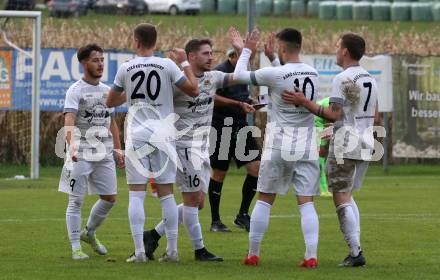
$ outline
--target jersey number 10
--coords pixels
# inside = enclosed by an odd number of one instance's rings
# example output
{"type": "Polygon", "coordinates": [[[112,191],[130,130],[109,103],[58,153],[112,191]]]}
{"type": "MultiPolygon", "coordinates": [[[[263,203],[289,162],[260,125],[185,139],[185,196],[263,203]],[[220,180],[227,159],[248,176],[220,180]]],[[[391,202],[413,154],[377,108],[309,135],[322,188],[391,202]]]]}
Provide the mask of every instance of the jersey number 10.
{"type": "MultiPolygon", "coordinates": [[[[312,81],[309,77],[306,77],[304,80],[303,84],[302,91],[305,97],[306,96],[306,92],[307,86],[309,83],[311,87],[311,96],[310,100],[312,101],[314,98],[314,91],[315,91],[313,82],[312,81]]],[[[300,84],[299,79],[295,79],[294,82],[295,87],[299,89],[300,88],[300,84]]],[[[298,105],[295,106],[298,107],[298,105]]]]}
{"type": "MultiPolygon", "coordinates": [[[[157,98],[160,91],[161,83],[160,77],[156,70],[152,70],[149,74],[147,78],[146,89],[148,95],[151,100],[153,101],[157,98]],[[151,83],[153,76],[156,80],[156,89],[153,95],[151,88],[151,83]]],[[[138,71],[131,77],[131,81],[133,82],[139,77],[140,77],[131,95],[131,99],[145,99],[146,97],[144,93],[138,93],[139,90],[145,79],[146,75],[144,71],[138,71]]]]}

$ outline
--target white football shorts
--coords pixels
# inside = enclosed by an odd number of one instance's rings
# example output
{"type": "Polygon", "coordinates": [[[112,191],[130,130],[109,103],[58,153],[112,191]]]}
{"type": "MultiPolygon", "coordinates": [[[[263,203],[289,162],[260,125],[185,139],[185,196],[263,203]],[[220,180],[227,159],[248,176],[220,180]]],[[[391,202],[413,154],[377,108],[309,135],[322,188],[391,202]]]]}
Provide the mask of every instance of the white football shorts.
{"type": "Polygon", "coordinates": [[[174,142],[168,142],[158,147],[147,142],[133,141],[132,147],[126,147],[126,174],[127,184],[146,184],[150,178],[155,180],[156,184],[171,184],[175,183],[176,177],[177,162],[178,158],[177,156],[174,142]]]}
{"type": "Polygon", "coordinates": [[[68,161],[64,164],[59,184],[59,191],[64,193],[82,196],[88,192],[91,195],[95,194],[100,195],[113,195],[117,194],[116,166],[112,156],[99,161],[86,161],[81,159],[76,162],[68,161]]]}
{"type": "Polygon", "coordinates": [[[177,153],[181,164],[182,170],[178,169],[176,179],[176,184],[178,188],[181,192],[194,192],[203,191],[204,193],[208,193],[208,189],[211,173],[211,169],[210,165],[209,154],[202,153],[200,149],[190,148],[178,148],[177,153]]]}
{"type": "Polygon", "coordinates": [[[320,169],[319,160],[300,159],[298,160],[285,160],[282,156],[282,150],[270,149],[263,152],[270,152],[271,156],[269,160],[264,154],[261,162],[258,179],[257,188],[258,192],[278,194],[287,194],[289,187],[293,185],[295,194],[299,196],[317,196],[321,193],[319,187],[320,169]]]}

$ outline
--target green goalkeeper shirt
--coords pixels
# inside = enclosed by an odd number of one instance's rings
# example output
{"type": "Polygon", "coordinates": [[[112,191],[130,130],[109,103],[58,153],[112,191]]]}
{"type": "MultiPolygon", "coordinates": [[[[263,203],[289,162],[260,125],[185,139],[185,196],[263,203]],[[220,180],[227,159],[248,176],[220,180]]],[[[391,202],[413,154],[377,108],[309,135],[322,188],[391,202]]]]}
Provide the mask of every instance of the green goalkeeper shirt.
{"type": "MultiPolygon", "coordinates": [[[[317,116],[315,116],[314,123],[315,121],[315,126],[317,129],[317,131],[318,133],[325,129],[326,120],[324,118],[317,116]]],[[[324,107],[324,108],[329,107],[329,103],[330,99],[331,98],[327,97],[316,102],[317,104],[324,107]]],[[[328,140],[322,139],[321,138],[320,145],[323,146],[328,144],[328,140]]]]}

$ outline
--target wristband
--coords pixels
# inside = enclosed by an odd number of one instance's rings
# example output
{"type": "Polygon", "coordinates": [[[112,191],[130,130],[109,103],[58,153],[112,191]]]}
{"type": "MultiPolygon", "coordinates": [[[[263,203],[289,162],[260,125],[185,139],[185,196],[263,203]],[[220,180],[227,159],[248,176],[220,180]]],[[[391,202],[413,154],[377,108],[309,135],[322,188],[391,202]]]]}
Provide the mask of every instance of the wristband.
{"type": "Polygon", "coordinates": [[[185,61],[180,64],[181,68],[184,68],[191,65],[190,64],[187,60],[185,61]]]}
{"type": "Polygon", "coordinates": [[[319,106],[317,114],[319,117],[322,117],[324,109],[322,106],[319,106]]]}

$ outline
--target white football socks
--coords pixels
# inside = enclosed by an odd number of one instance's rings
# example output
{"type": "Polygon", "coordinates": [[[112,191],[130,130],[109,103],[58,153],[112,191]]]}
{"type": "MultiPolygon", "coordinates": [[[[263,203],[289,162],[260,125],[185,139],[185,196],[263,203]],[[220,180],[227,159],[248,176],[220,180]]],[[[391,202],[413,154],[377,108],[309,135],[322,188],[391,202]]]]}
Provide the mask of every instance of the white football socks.
{"type": "Polygon", "coordinates": [[[260,252],[260,245],[264,235],[267,230],[269,222],[270,212],[272,205],[269,204],[260,200],[257,200],[251,215],[250,225],[249,240],[249,251],[248,256],[259,256],[260,252]]]}
{"type": "MultiPolygon", "coordinates": [[[[155,229],[157,233],[161,236],[165,235],[165,226],[163,220],[162,220],[156,225],[155,229]]],[[[183,203],[177,205],[178,211],[178,215],[179,225],[183,223],[183,213],[182,215],[183,209],[183,203]]]]}
{"type": "Polygon", "coordinates": [[[191,241],[192,241],[194,249],[196,250],[204,248],[204,246],[201,229],[198,216],[199,209],[196,207],[183,206],[183,223],[187,230],[191,241]]]}
{"type": "Polygon", "coordinates": [[[176,203],[173,194],[170,194],[160,198],[160,202],[162,207],[162,219],[164,223],[166,238],[167,236],[167,247],[166,251],[168,256],[177,255],[177,248],[178,226],[178,211],[176,203]]]}
{"type": "Polygon", "coordinates": [[[301,219],[301,226],[304,238],[306,249],[304,258],[308,260],[308,259],[313,258],[317,259],[317,251],[319,235],[319,223],[318,216],[315,209],[313,202],[308,202],[298,206],[300,211],[301,219]]]}
{"type": "Polygon", "coordinates": [[[353,210],[356,220],[357,224],[356,230],[357,230],[358,239],[360,240],[360,215],[358,207],[353,197],[351,197],[351,202],[350,200],[353,210]]]}
{"type": "Polygon", "coordinates": [[[69,195],[68,205],[66,211],[66,222],[69,240],[71,241],[72,250],[81,249],[80,241],[81,221],[82,223],[81,216],[81,210],[83,203],[84,197],[75,195],[69,195]]]}
{"type": "Polygon", "coordinates": [[[144,201],[146,193],[145,191],[129,191],[129,201],[128,212],[130,227],[135,248],[135,254],[137,255],[145,251],[143,240],[143,235],[145,220],[144,205],[144,201]]]}
{"type": "Polygon", "coordinates": [[[90,215],[88,219],[87,226],[87,234],[89,235],[93,235],[98,227],[99,227],[108,215],[114,204],[115,203],[111,202],[101,199],[99,199],[94,205],[91,210],[90,215]]]}
{"type": "MultiPolygon", "coordinates": [[[[190,239],[192,242],[195,250],[203,248],[204,246],[201,229],[198,216],[199,208],[195,207],[184,206],[182,203],[177,206],[178,210],[178,214],[179,224],[183,223],[188,232],[190,239]]],[[[156,232],[161,236],[165,235],[165,225],[162,219],[155,227],[156,232]]]]}
{"type": "Polygon", "coordinates": [[[351,203],[345,203],[338,206],[336,210],[339,220],[341,230],[344,236],[344,238],[348,245],[350,249],[350,255],[354,257],[358,256],[361,249],[360,246],[360,242],[358,238],[357,231],[357,224],[353,208],[351,203]]]}
{"type": "Polygon", "coordinates": [[[162,237],[164,234],[165,236],[165,228],[163,220],[161,220],[155,227],[156,232],[162,237]]]}

